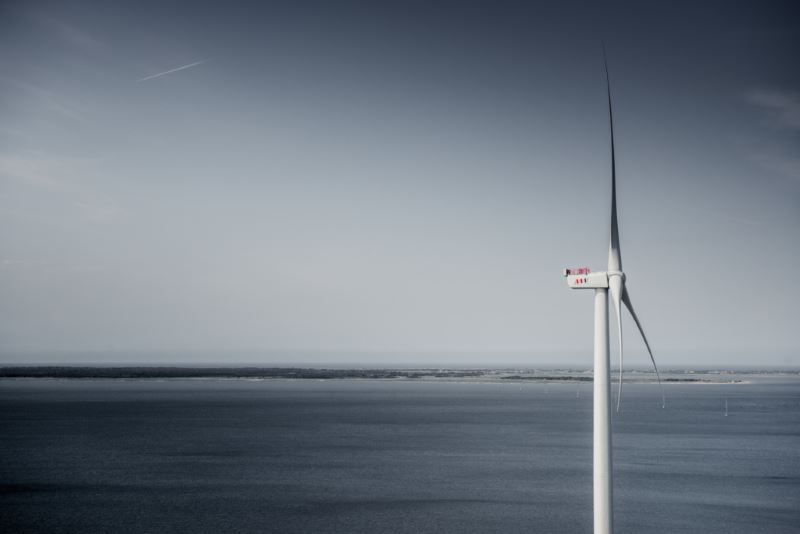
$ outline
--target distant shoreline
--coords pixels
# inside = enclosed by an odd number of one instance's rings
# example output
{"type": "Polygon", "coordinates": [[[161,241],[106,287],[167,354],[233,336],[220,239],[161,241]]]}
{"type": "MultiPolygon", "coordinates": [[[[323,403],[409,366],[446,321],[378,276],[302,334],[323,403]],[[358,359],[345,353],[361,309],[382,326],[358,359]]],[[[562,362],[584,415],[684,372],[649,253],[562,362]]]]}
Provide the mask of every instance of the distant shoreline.
{"type": "MultiPolygon", "coordinates": [[[[514,382],[593,382],[591,373],[573,370],[465,369],[381,369],[342,369],[287,367],[216,367],[138,366],[102,367],[86,366],[1,366],[0,379],[248,379],[335,379],[428,380],[514,382]]],[[[662,383],[740,383],[745,382],[727,373],[722,374],[717,372],[701,373],[693,372],[691,377],[675,377],[672,372],[662,373],[662,383]]],[[[651,383],[656,381],[655,373],[634,372],[626,373],[625,382],[651,383]]]]}

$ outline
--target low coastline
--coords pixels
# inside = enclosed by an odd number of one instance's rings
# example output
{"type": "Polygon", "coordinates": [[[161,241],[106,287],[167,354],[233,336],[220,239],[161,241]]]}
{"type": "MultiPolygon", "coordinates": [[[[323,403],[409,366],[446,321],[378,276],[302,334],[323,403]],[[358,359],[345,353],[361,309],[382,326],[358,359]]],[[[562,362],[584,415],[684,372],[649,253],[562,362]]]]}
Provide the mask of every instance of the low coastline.
{"type": "MultiPolygon", "coordinates": [[[[90,366],[17,366],[0,366],[0,380],[17,379],[107,379],[112,380],[193,379],[264,380],[268,379],[333,380],[391,380],[526,383],[577,383],[594,381],[591,371],[571,369],[497,369],[485,368],[463,369],[431,368],[357,368],[345,369],[290,367],[221,367],[165,366],[118,366],[112,367],[90,366]]],[[[748,382],[742,374],[712,370],[707,371],[667,370],[661,376],[661,383],[718,384],[731,384],[748,382]]],[[[628,383],[649,383],[658,381],[654,372],[631,371],[625,373],[624,381],[628,383]]]]}

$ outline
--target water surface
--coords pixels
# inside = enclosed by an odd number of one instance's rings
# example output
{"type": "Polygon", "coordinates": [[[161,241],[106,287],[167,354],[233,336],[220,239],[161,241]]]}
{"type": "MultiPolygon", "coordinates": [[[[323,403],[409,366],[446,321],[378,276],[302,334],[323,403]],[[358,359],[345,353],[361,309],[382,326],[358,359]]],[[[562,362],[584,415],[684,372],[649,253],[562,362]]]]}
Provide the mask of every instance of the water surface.
{"type": "MultiPolygon", "coordinates": [[[[0,382],[0,522],[10,532],[344,532],[348,533],[403,532],[591,532],[591,384],[532,384],[335,380],[131,380],[8,380],[0,382]]],[[[730,385],[668,385],[667,408],[662,410],[657,385],[633,385],[625,387],[622,410],[614,419],[617,532],[787,533],[800,531],[800,387],[793,381],[730,385]],[[724,417],[724,397],[728,397],[729,415],[724,417]]]]}

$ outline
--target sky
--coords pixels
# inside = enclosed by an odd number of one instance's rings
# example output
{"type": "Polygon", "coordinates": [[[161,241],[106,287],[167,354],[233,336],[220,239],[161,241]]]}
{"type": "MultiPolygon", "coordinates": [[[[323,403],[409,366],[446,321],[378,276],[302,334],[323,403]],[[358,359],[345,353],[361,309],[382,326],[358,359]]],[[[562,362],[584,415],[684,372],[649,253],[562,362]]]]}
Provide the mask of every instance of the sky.
{"type": "MultiPolygon", "coordinates": [[[[795,279],[800,257],[800,16],[793,2],[147,2],[33,1],[0,3],[0,361],[8,362],[432,364],[591,364],[593,307],[590,292],[569,290],[560,274],[564,267],[606,268],[610,203],[609,138],[601,42],[607,50],[614,105],[621,245],[629,292],[660,364],[800,366],[800,284],[795,279]]],[[[627,363],[643,367],[649,363],[631,320],[624,318],[627,363]]]]}

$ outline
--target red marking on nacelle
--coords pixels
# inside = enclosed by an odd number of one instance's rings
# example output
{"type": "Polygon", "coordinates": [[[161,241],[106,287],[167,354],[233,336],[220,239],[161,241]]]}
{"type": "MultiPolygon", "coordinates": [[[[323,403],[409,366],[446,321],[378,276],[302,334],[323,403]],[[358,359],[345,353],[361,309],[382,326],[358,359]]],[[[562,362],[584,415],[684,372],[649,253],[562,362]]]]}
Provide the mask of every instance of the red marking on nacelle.
{"type": "Polygon", "coordinates": [[[589,268],[587,267],[583,267],[579,268],[571,269],[566,269],[566,274],[571,275],[586,275],[590,273],[591,272],[589,268]]]}

